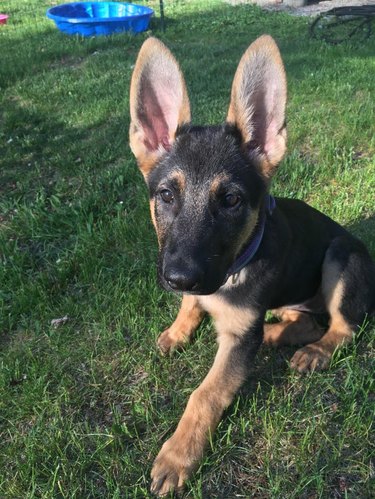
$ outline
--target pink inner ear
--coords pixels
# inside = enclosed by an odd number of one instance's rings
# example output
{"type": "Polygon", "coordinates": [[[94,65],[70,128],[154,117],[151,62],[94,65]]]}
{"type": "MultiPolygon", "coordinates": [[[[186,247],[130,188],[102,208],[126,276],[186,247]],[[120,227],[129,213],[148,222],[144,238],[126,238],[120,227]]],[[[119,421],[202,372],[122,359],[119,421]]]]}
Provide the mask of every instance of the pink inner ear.
{"type": "Polygon", "coordinates": [[[171,148],[171,144],[169,138],[167,136],[163,136],[165,137],[162,137],[161,142],[162,147],[167,151],[169,151],[171,148]]]}
{"type": "Polygon", "coordinates": [[[277,137],[279,132],[279,128],[277,124],[277,120],[273,119],[272,118],[268,125],[265,132],[264,149],[265,154],[268,156],[271,154],[274,149],[277,142],[277,137]]]}
{"type": "Polygon", "coordinates": [[[144,132],[144,144],[149,151],[154,151],[158,149],[160,144],[164,146],[169,145],[168,134],[168,126],[162,109],[154,89],[151,85],[143,85],[140,94],[140,103],[139,120],[144,132]]]}
{"type": "Polygon", "coordinates": [[[284,121],[284,113],[281,107],[280,110],[280,103],[283,99],[279,88],[275,81],[275,77],[273,74],[268,82],[264,96],[265,120],[264,129],[264,151],[267,156],[271,154],[277,143],[277,138],[284,121]]]}
{"type": "Polygon", "coordinates": [[[181,99],[173,86],[175,83],[172,78],[166,81],[156,81],[152,82],[145,78],[141,85],[139,104],[140,102],[139,120],[144,132],[144,143],[149,151],[155,151],[161,146],[166,150],[170,150],[171,146],[171,139],[178,125],[178,115],[181,99]]]}
{"type": "Polygon", "coordinates": [[[246,146],[250,149],[258,148],[267,155],[271,154],[278,140],[277,137],[282,124],[283,116],[282,110],[279,109],[279,103],[282,98],[279,94],[279,89],[273,82],[269,83],[261,82],[256,90],[249,94],[248,100],[246,105],[247,109],[253,109],[249,116],[248,127],[251,139],[246,146]]]}

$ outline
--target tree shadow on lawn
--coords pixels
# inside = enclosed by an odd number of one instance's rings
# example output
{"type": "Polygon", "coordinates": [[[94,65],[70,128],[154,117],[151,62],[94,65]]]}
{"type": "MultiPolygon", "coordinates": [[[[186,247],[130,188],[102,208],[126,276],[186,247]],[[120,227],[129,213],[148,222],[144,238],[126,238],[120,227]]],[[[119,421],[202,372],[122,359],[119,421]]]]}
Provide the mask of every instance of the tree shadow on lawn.
{"type": "Polygon", "coordinates": [[[129,57],[129,61],[134,59],[134,55],[148,34],[143,34],[132,36],[126,33],[117,35],[97,37],[89,37],[71,36],[63,34],[56,29],[47,26],[33,32],[20,32],[18,36],[14,37],[10,31],[10,37],[2,36],[1,41],[1,52],[2,56],[0,70],[0,90],[5,90],[28,76],[36,76],[48,72],[51,68],[66,67],[77,65],[85,58],[102,51],[121,50],[122,56],[121,63],[129,57]]]}
{"type": "MultiPolygon", "coordinates": [[[[3,101],[2,137],[0,137],[0,150],[2,167],[0,173],[0,190],[5,200],[6,195],[14,199],[34,200],[37,192],[43,189],[47,197],[56,193],[56,184],[61,180],[66,182],[64,189],[67,193],[70,187],[75,197],[85,191],[85,185],[95,174],[99,174],[112,165],[124,162],[128,156],[136,173],[135,162],[130,154],[122,117],[114,114],[109,121],[99,120],[86,127],[80,126],[67,126],[66,122],[51,110],[52,113],[21,101],[17,98],[10,98],[3,101]]],[[[69,104],[74,108],[74,101],[69,104]]]]}

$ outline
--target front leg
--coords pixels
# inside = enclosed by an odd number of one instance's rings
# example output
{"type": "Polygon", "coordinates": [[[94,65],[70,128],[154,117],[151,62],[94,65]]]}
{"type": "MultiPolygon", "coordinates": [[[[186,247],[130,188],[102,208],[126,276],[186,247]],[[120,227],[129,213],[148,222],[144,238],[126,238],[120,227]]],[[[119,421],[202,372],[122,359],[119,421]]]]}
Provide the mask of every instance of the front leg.
{"type": "Polygon", "coordinates": [[[231,403],[235,394],[245,379],[247,375],[252,358],[255,354],[262,340],[262,332],[263,314],[254,314],[246,310],[222,304],[222,308],[218,313],[221,320],[216,320],[219,347],[213,365],[203,382],[191,395],[184,413],[175,432],[170,439],[165,442],[154,463],[151,474],[152,480],[151,491],[159,496],[166,495],[171,491],[180,488],[198,466],[201,459],[209,437],[214,431],[224,411],[231,403]]]}
{"type": "Polygon", "coordinates": [[[189,341],[203,319],[205,313],[195,296],[191,295],[184,295],[182,299],[181,307],[174,323],[160,335],[157,341],[158,347],[160,348],[161,352],[165,354],[174,349],[181,347],[189,341]]]}

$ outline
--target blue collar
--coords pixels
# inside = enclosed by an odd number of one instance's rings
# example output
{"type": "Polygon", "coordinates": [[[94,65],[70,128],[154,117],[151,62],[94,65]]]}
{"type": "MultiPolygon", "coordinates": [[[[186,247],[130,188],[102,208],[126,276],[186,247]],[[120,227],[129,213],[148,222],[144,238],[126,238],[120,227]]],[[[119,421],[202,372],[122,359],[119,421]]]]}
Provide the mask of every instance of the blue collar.
{"type": "Polygon", "coordinates": [[[242,254],[237,258],[228,271],[227,278],[238,273],[249,263],[256,253],[261,243],[263,237],[267,214],[271,215],[276,206],[275,198],[271,195],[267,194],[263,205],[260,209],[258,220],[249,242],[242,254]]]}

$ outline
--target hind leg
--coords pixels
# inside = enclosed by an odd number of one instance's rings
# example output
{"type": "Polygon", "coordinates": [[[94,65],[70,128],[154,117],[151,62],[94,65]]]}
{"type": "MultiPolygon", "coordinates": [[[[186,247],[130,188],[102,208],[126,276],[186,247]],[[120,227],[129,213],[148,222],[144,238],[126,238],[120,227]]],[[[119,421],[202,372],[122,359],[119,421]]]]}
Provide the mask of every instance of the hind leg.
{"type": "Polygon", "coordinates": [[[314,343],[309,344],[297,351],[291,359],[291,368],[296,370],[300,373],[315,370],[323,370],[328,368],[332,354],[338,346],[348,343],[352,340],[354,326],[341,314],[340,308],[343,298],[344,288],[344,284],[342,280],[338,278],[337,284],[332,287],[332,296],[329,305],[330,321],[330,325],[327,331],[322,338],[314,343]]]}
{"type": "Polygon", "coordinates": [[[291,367],[299,372],[305,372],[319,369],[326,369],[329,365],[332,355],[336,348],[351,341],[355,330],[363,321],[367,313],[371,311],[374,289],[374,282],[375,268],[367,252],[360,242],[351,238],[342,237],[334,240],[327,251],[322,270],[322,290],[326,306],[330,317],[329,329],[318,341],[307,345],[296,352],[291,360],[291,367]]]}
{"type": "Polygon", "coordinates": [[[312,315],[292,309],[282,308],[273,312],[281,321],[275,324],[264,324],[264,337],[263,342],[268,345],[276,346],[289,345],[298,345],[311,343],[320,339],[324,332],[317,324],[312,315]]]}

